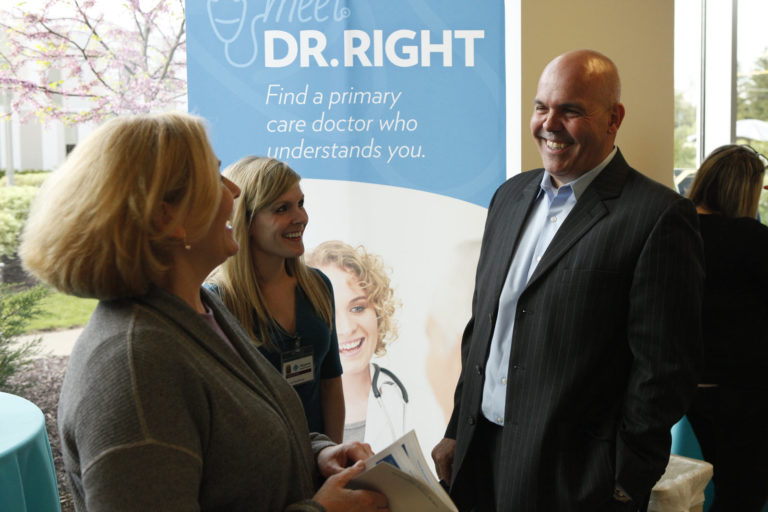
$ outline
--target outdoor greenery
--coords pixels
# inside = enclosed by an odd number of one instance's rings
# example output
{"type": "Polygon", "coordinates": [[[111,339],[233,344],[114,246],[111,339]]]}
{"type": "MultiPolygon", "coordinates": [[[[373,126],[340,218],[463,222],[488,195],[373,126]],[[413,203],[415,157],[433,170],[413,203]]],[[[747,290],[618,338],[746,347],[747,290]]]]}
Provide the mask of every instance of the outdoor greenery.
{"type": "MultiPolygon", "coordinates": [[[[753,72],[739,74],[737,86],[737,119],[755,119],[768,122],[768,48],[764,56],[757,59],[752,65],[753,72]]],[[[697,106],[686,100],[682,92],[676,91],[675,97],[674,152],[674,164],[677,169],[695,169],[697,165],[697,145],[696,141],[697,131],[697,106]]],[[[768,156],[768,141],[762,141],[737,138],[736,143],[749,145],[762,154],[768,156]]],[[[760,217],[763,223],[768,224],[768,192],[763,192],[760,199],[759,210],[760,217]]]]}
{"type": "Polygon", "coordinates": [[[696,107],[685,99],[682,92],[676,92],[675,98],[674,151],[674,157],[675,167],[680,168],[696,168],[696,144],[690,141],[689,137],[696,135],[696,107]]]}
{"type": "MultiPolygon", "coordinates": [[[[50,175],[49,171],[34,170],[36,171],[25,171],[21,172],[17,171],[13,172],[14,186],[30,186],[39,187],[43,182],[50,175]]],[[[0,170],[0,187],[7,186],[8,185],[4,170],[0,170]]]]}
{"type": "MultiPolygon", "coordinates": [[[[0,385],[6,377],[5,366],[12,368],[17,357],[5,356],[2,350],[5,337],[18,334],[82,326],[86,324],[96,305],[96,299],[85,299],[52,292],[46,287],[38,286],[24,292],[18,287],[0,283],[0,315],[17,310],[18,318],[23,324],[15,323],[10,331],[0,322],[0,385]]],[[[29,212],[30,206],[42,183],[51,173],[44,171],[26,171],[15,173],[15,187],[0,185],[0,257],[12,258],[15,254],[19,244],[21,232],[29,212]]],[[[0,170],[0,183],[5,183],[4,172],[0,170]]]]}
{"type": "Polygon", "coordinates": [[[23,342],[18,341],[18,337],[24,333],[29,322],[41,313],[41,301],[49,292],[47,287],[40,285],[26,289],[0,283],[0,389],[15,391],[8,383],[9,378],[21,369],[29,364],[39,349],[41,338],[36,338],[23,342]]]}
{"type": "MultiPolygon", "coordinates": [[[[739,73],[737,85],[737,119],[756,119],[768,122],[768,47],[763,55],[751,64],[752,71],[747,73],[739,73]]],[[[697,106],[687,101],[681,91],[676,91],[675,98],[675,168],[696,168],[696,148],[695,141],[689,141],[688,137],[697,135],[697,106]]],[[[768,154],[768,141],[762,141],[739,139],[737,143],[747,143],[763,154],[768,154]]]]}
{"type": "MultiPolygon", "coordinates": [[[[753,67],[758,71],[747,74],[739,77],[738,86],[737,109],[738,119],[758,119],[768,121],[768,56],[763,56],[756,60],[753,67]]],[[[768,146],[768,143],[763,142],[763,146],[768,146]]]]}
{"type": "Polygon", "coordinates": [[[30,333],[51,330],[64,329],[85,326],[97,304],[97,300],[76,297],[53,291],[40,301],[41,314],[30,320],[24,331],[30,333]]]}
{"type": "Polygon", "coordinates": [[[21,232],[28,215],[31,203],[39,190],[39,186],[18,186],[8,187],[0,187],[0,257],[5,256],[9,257],[14,255],[18,247],[21,232]]]}
{"type": "MultiPolygon", "coordinates": [[[[757,70],[742,76],[738,80],[737,119],[756,119],[768,122],[768,48],[762,57],[758,58],[752,67],[757,70]]],[[[747,143],[763,155],[768,155],[768,141],[738,139],[737,143],[747,143]]],[[[768,224],[768,192],[764,191],[761,196],[759,207],[759,212],[762,222],[768,224]]]]}

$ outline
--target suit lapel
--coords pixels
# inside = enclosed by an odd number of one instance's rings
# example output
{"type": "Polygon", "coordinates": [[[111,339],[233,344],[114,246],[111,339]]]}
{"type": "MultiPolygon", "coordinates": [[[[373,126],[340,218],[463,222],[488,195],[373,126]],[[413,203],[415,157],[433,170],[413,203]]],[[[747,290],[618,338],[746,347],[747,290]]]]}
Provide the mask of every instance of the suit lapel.
{"type": "Polygon", "coordinates": [[[551,269],[559,259],[601,219],[610,213],[604,201],[619,196],[626,178],[629,168],[619,150],[615,157],[598,176],[586,189],[556,234],[528,282],[528,288],[551,269]]]}
{"type": "Polygon", "coordinates": [[[517,245],[531,208],[539,192],[541,179],[543,172],[539,171],[529,171],[532,177],[524,187],[517,192],[511,193],[509,198],[498,198],[506,205],[510,207],[500,217],[504,219],[498,223],[499,227],[493,234],[495,245],[493,253],[506,259],[503,265],[493,265],[501,271],[490,281],[498,284],[498,289],[493,291],[493,296],[498,296],[506,278],[517,245]]]}

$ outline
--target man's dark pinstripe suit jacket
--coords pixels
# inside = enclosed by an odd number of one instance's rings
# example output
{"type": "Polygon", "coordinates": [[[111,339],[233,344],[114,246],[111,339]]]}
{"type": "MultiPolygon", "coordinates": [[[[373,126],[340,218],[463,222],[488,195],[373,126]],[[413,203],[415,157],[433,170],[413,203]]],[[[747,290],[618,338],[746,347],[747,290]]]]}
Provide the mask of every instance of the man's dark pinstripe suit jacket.
{"type": "MultiPolygon", "coordinates": [[[[611,499],[617,481],[630,496],[645,499],[665,469],[670,447],[670,427],[684,414],[695,390],[700,359],[700,305],[704,273],[702,246],[694,204],[629,167],[619,152],[585,191],[551,243],[518,301],[509,365],[502,448],[504,458],[500,510],[537,511],[598,510],[611,499]]],[[[480,416],[485,363],[497,315],[499,298],[522,227],[539,188],[543,169],[515,175],[497,190],[489,208],[476,278],[472,315],[462,340],[462,371],[446,436],[457,440],[451,494],[460,507],[472,492],[472,469],[462,467],[480,416]]]]}

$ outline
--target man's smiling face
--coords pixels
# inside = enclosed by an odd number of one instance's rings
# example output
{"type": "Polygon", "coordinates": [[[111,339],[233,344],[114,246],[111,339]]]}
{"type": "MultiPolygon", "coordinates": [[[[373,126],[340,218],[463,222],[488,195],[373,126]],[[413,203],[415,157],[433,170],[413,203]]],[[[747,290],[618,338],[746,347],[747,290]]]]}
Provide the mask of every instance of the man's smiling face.
{"type": "Polygon", "coordinates": [[[559,184],[568,183],[598,165],[612,150],[616,134],[623,118],[623,106],[615,100],[603,73],[592,69],[581,60],[573,58],[556,59],[543,72],[539,82],[530,125],[531,132],[536,142],[545,169],[550,172],[559,184]]]}

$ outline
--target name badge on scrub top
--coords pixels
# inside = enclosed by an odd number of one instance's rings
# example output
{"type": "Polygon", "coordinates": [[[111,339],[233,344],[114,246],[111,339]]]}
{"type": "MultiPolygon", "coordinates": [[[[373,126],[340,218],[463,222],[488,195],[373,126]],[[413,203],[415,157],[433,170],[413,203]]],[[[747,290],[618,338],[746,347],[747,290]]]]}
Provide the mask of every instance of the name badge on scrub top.
{"type": "Polygon", "coordinates": [[[314,378],[313,346],[302,346],[297,349],[281,352],[281,366],[283,376],[289,384],[295,386],[302,383],[312,381],[314,378]]]}

